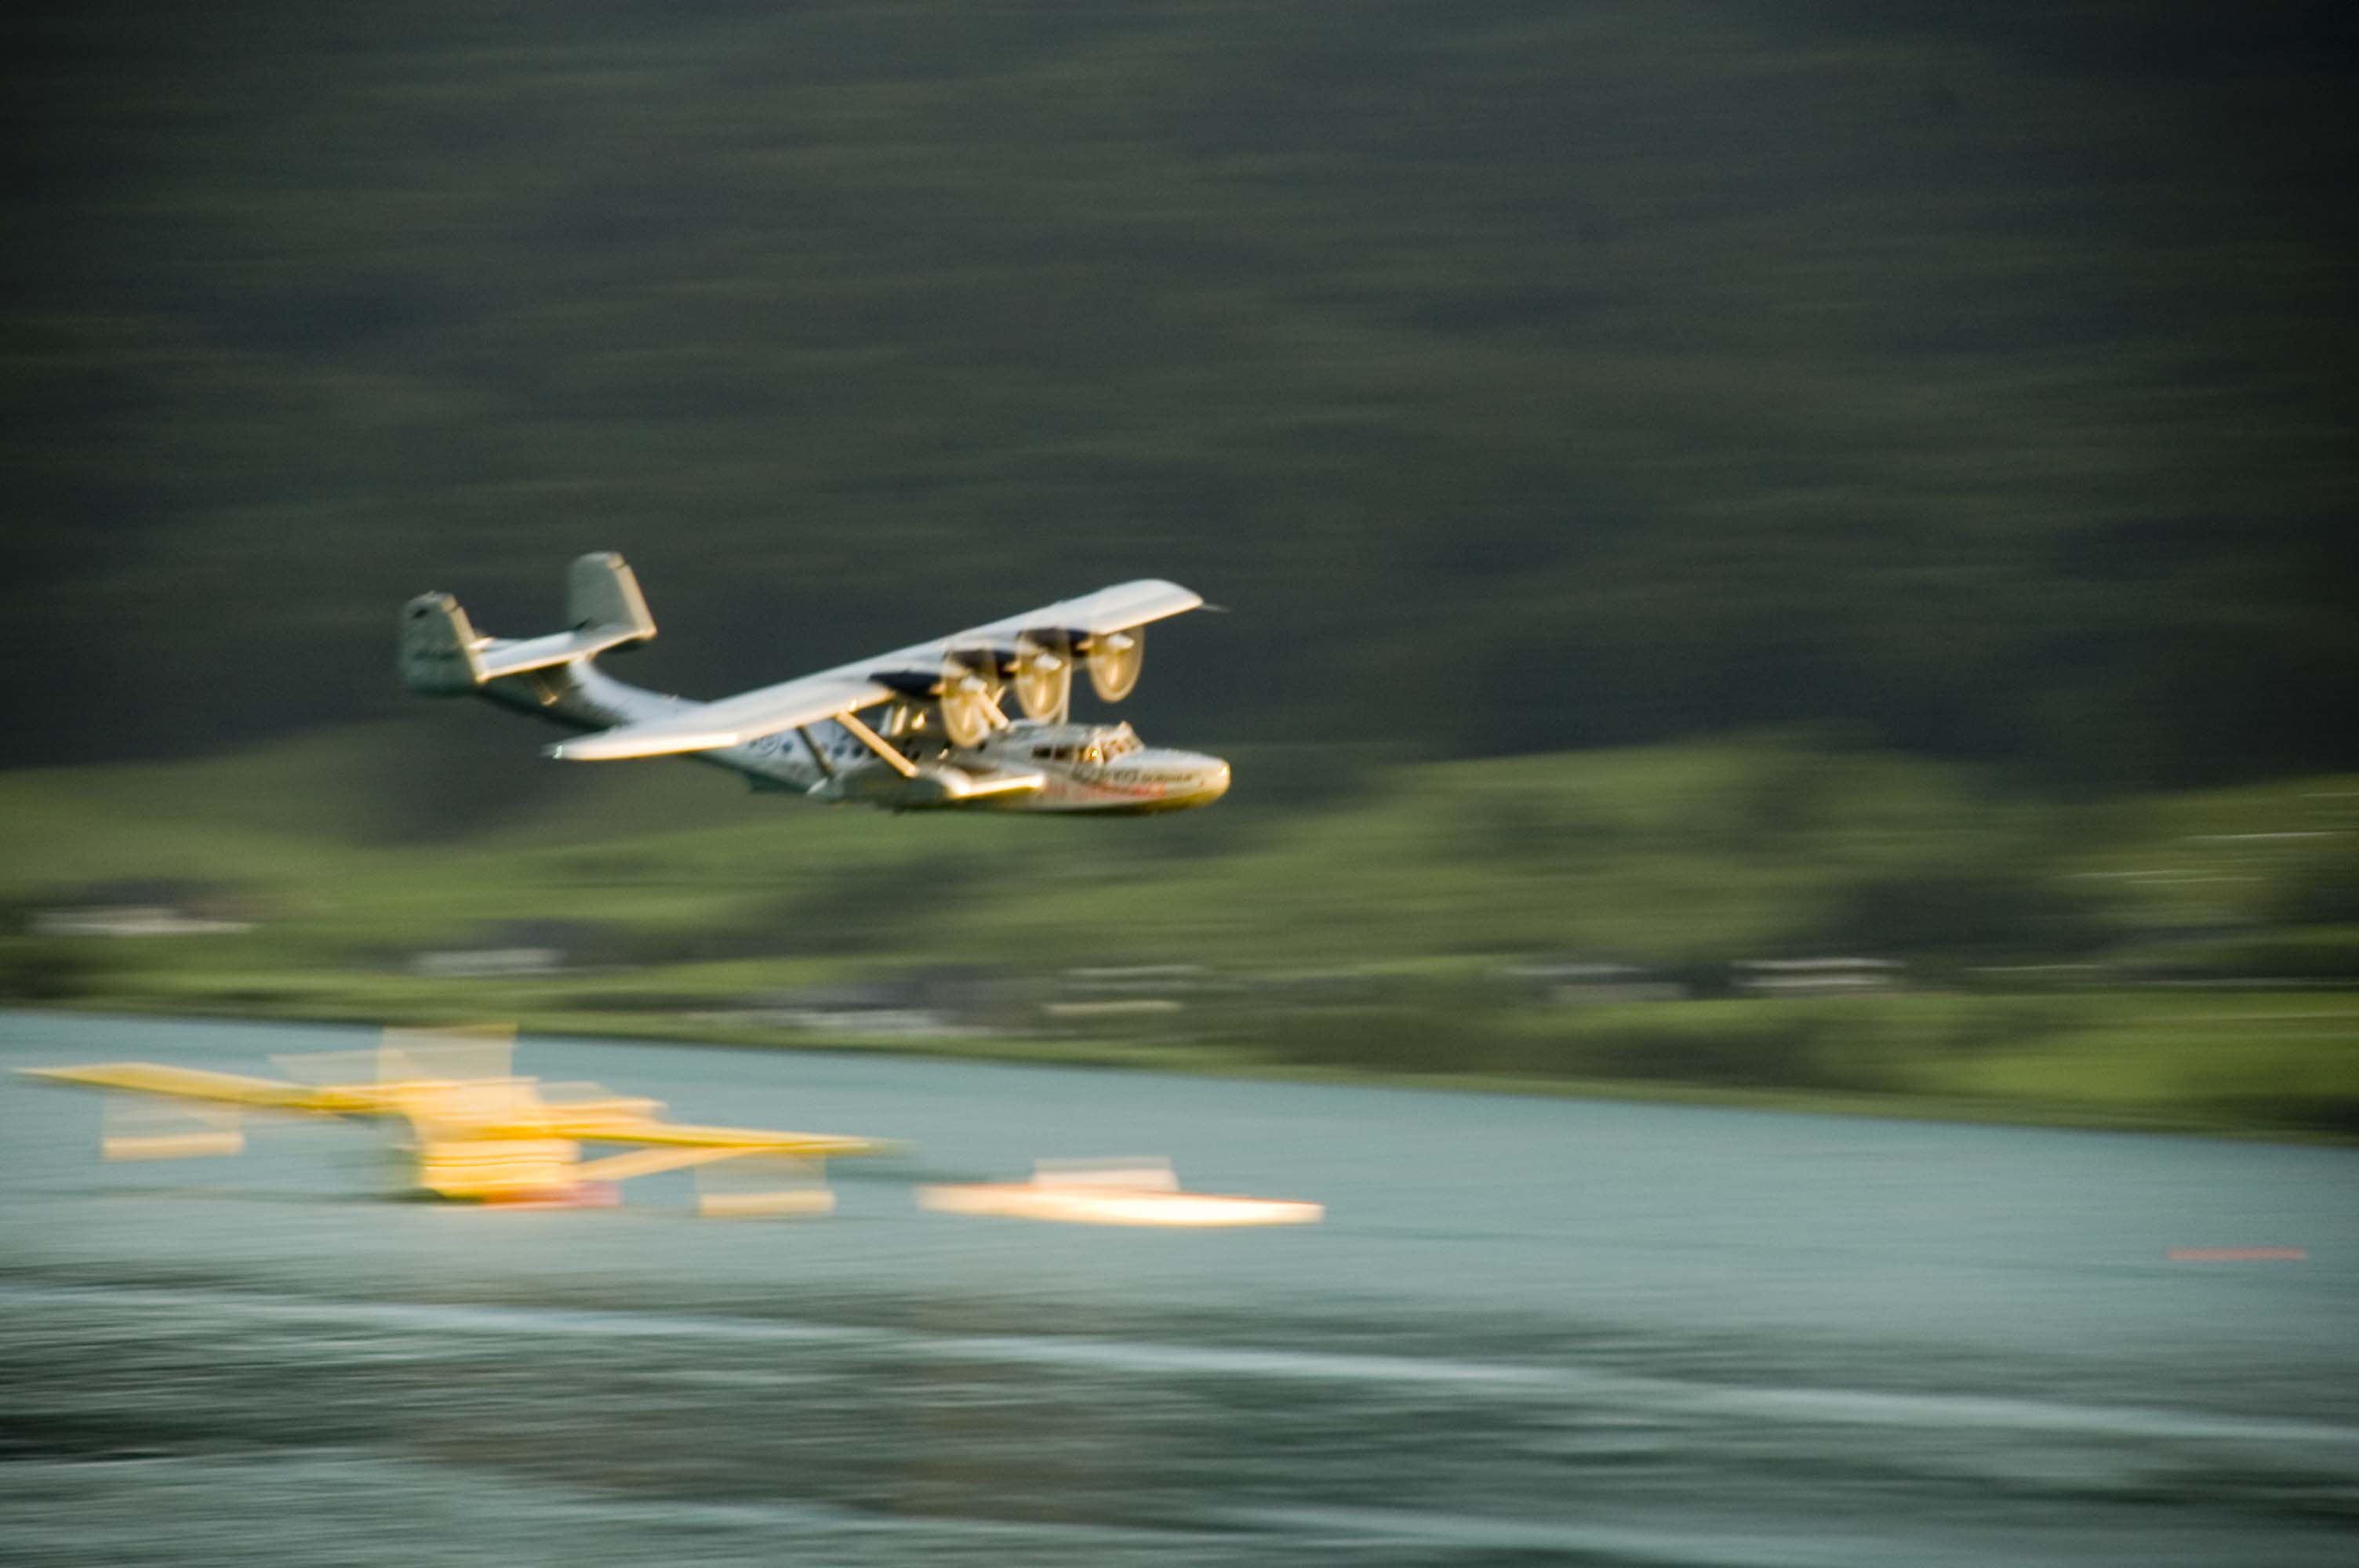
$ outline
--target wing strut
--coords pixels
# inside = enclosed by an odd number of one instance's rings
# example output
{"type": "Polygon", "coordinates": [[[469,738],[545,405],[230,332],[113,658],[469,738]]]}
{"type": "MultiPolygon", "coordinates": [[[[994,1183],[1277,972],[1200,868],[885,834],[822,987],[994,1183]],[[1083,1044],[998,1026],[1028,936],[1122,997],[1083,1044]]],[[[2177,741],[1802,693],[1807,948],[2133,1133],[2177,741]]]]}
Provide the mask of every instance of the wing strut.
{"type": "Polygon", "coordinates": [[[802,741],[815,765],[823,778],[832,778],[836,773],[823,750],[819,745],[807,726],[797,726],[796,732],[802,741]]]}
{"type": "Polygon", "coordinates": [[[835,721],[859,740],[888,765],[906,778],[916,778],[919,769],[907,757],[881,738],[854,713],[847,711],[835,716],[835,721]]]}

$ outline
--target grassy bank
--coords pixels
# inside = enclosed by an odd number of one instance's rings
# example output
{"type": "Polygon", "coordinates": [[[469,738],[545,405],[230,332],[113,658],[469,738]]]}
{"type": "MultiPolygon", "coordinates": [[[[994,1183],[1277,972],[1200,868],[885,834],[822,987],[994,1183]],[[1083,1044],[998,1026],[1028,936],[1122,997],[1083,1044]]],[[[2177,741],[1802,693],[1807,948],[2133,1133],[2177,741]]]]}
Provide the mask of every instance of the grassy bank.
{"type": "Polygon", "coordinates": [[[2359,925],[2351,907],[2351,780],[2314,779],[2228,792],[2062,802],[2015,793],[1996,775],[1773,736],[1673,747],[1420,765],[1337,749],[1239,755],[1240,789],[1216,811],[1126,824],[882,816],[745,796],[723,775],[679,764],[556,769],[512,756],[513,796],[458,821],[437,820],[451,721],[435,716],[194,762],[0,774],[0,891],[14,911],[0,947],[0,988],[15,1002],[97,1009],[396,1022],[514,1019],[527,1029],[776,1046],[853,1047],[1249,1073],[1354,1076],[2050,1120],[2353,1137],[2359,1117],[2359,925]],[[80,935],[60,912],[165,906],[178,934],[80,935]],[[1877,959],[1856,973],[1772,990],[1759,962],[1832,956],[1877,959]]]}

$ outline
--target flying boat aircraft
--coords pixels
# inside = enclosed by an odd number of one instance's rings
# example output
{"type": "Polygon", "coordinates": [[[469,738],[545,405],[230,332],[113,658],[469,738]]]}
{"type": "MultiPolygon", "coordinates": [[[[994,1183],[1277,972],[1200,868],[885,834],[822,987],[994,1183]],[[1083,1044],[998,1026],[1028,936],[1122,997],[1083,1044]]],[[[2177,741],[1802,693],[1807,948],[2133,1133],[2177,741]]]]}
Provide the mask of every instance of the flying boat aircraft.
{"type": "Polygon", "coordinates": [[[544,749],[554,759],[586,762],[683,755],[740,772],[758,789],[898,811],[954,808],[1131,816],[1210,805],[1228,790],[1231,768],[1221,758],[1145,745],[1128,725],[1075,724],[1070,712],[1074,667],[1082,666],[1101,699],[1119,702],[1138,682],[1147,624],[1203,606],[1197,593],[1159,579],[1126,582],[936,639],[712,702],[695,702],[624,684],[597,666],[602,653],[652,639],[658,632],[633,571],[617,553],[580,556],[569,568],[565,632],[510,640],[480,634],[452,595],[434,591],[411,600],[401,613],[400,668],[410,690],[431,695],[473,695],[587,732],[544,749]],[[999,705],[1011,687],[1024,717],[1011,719],[999,705]]]}

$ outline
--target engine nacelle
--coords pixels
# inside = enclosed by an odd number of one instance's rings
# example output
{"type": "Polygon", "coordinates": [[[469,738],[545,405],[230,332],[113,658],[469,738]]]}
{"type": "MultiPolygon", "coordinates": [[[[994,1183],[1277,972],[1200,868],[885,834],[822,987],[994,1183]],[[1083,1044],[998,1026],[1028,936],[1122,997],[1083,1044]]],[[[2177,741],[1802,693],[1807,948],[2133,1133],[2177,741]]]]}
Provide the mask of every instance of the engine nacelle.
{"type": "Polygon", "coordinates": [[[940,696],[942,687],[942,673],[937,670],[887,669],[870,671],[868,678],[903,698],[915,701],[930,700],[940,696]]]}
{"type": "Polygon", "coordinates": [[[1029,719],[1060,724],[1069,719],[1072,672],[1071,633],[1054,628],[1023,633],[1010,654],[1006,668],[1022,709],[1029,719]]]}
{"type": "Polygon", "coordinates": [[[1143,663],[1144,626],[1119,631],[1092,639],[1088,653],[1089,671],[1093,688],[1103,701],[1116,702],[1129,695],[1137,683],[1143,663]]]}
{"type": "Polygon", "coordinates": [[[1006,722],[996,705],[1004,687],[1001,671],[1006,655],[990,648],[960,648],[948,651],[940,670],[887,669],[870,672],[870,679],[894,692],[903,703],[926,705],[936,715],[941,730],[956,746],[973,748],[1006,722]]]}
{"type": "Polygon", "coordinates": [[[1020,633],[1016,648],[1002,654],[1001,668],[1011,678],[1027,717],[1060,723],[1069,717],[1071,669],[1077,660],[1087,665],[1093,688],[1103,701],[1116,702],[1128,696],[1137,684],[1143,662],[1144,626],[1100,633],[1063,627],[1032,628],[1020,633]]]}

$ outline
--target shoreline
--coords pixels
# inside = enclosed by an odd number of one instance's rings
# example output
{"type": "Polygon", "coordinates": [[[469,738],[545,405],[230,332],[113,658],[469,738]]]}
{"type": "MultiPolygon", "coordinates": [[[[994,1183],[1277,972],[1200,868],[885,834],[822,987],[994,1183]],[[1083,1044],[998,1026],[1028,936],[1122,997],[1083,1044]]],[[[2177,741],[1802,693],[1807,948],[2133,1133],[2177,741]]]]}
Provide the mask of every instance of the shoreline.
{"type": "MultiPolygon", "coordinates": [[[[1131,1045],[1102,1041],[1060,1041],[1013,1035],[877,1040],[817,1036],[790,1042],[756,1029],[617,1015],[524,1011],[489,1022],[513,1022],[520,1037],[568,1037],[589,1041],[768,1052],[889,1056],[997,1065],[1074,1067],[1256,1081],[1757,1110],[1776,1113],[2190,1137],[2310,1147],[2359,1148],[2359,1133],[2242,1121],[2176,1108],[2113,1106],[1935,1094],[1705,1084],[1663,1079],[1565,1077],[1457,1071],[1422,1072],[1263,1060],[1215,1045],[1131,1045]]],[[[347,1009],[191,1009],[179,998],[170,1005],[142,1006],[134,999],[110,998],[85,1003],[13,1000],[0,1014],[60,1014],[99,1019],[354,1027],[444,1027],[488,1021],[453,1018],[446,1008],[361,1016],[347,1009]]]]}

